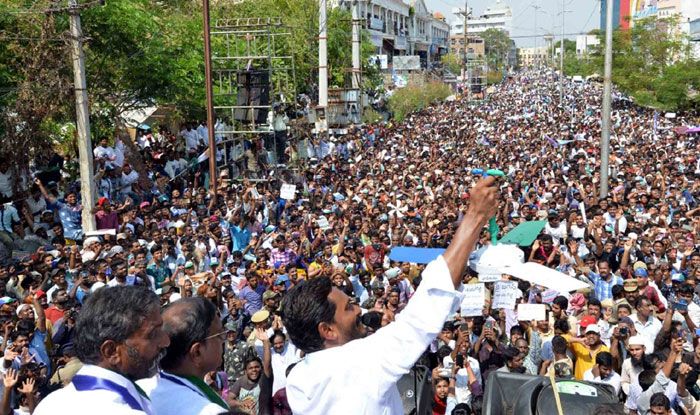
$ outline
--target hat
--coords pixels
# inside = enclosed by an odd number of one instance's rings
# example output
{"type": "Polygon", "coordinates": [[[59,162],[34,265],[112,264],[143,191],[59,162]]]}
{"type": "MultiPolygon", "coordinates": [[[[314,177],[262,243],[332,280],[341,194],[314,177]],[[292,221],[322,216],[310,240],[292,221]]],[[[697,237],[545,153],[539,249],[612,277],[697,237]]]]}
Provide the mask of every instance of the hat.
{"type": "Polygon", "coordinates": [[[266,290],[268,291],[265,291],[262,297],[264,302],[265,301],[275,298],[280,295],[276,292],[271,290],[266,290]]]}
{"type": "Polygon", "coordinates": [[[124,252],[124,248],[122,246],[116,245],[109,250],[109,252],[108,256],[111,257],[124,252]]]}
{"type": "Polygon", "coordinates": [[[597,320],[595,316],[589,315],[585,315],[581,320],[579,324],[582,328],[585,328],[592,324],[596,324],[597,320]]]}
{"type": "Polygon", "coordinates": [[[0,306],[11,303],[17,301],[17,300],[11,297],[7,296],[2,296],[4,297],[0,297],[0,306]]]}
{"type": "Polygon", "coordinates": [[[634,274],[635,276],[640,277],[648,278],[648,273],[646,268],[637,268],[636,270],[635,268],[634,274]]]}
{"type": "Polygon", "coordinates": [[[234,321],[229,320],[224,326],[227,331],[232,332],[230,331],[236,332],[238,329],[238,324],[234,321]]]}
{"type": "Polygon", "coordinates": [[[573,310],[577,311],[582,309],[586,301],[585,297],[580,293],[575,293],[569,300],[569,307],[573,310]]]}
{"type": "Polygon", "coordinates": [[[97,202],[97,205],[101,207],[109,201],[107,197],[100,197],[97,202]]]}
{"type": "Polygon", "coordinates": [[[116,235],[116,239],[117,241],[121,240],[125,240],[127,239],[127,235],[124,233],[119,233],[116,235]]]}
{"type": "Polygon", "coordinates": [[[99,243],[100,242],[99,238],[95,237],[89,237],[85,239],[83,243],[83,247],[87,247],[95,243],[99,243]]]}
{"type": "Polygon", "coordinates": [[[638,285],[637,281],[632,279],[628,279],[623,282],[624,291],[629,292],[634,292],[638,289],[638,285]]]}
{"type": "Polygon", "coordinates": [[[645,339],[640,335],[636,335],[631,337],[630,337],[628,341],[628,346],[636,345],[645,346],[646,346],[645,339]]]}
{"type": "Polygon", "coordinates": [[[270,312],[264,309],[256,312],[252,315],[251,320],[252,323],[260,323],[266,321],[270,316],[270,312]]]}
{"type": "Polygon", "coordinates": [[[193,268],[194,266],[193,262],[189,261],[187,261],[184,265],[184,267],[185,269],[189,268],[193,268]]]}
{"type": "Polygon", "coordinates": [[[277,285],[285,283],[288,281],[289,281],[289,277],[287,275],[283,274],[283,275],[278,276],[275,282],[275,285],[277,285]]]}
{"type": "Polygon", "coordinates": [[[383,282],[377,279],[371,285],[371,289],[374,290],[385,290],[385,287],[383,282]]]}
{"type": "Polygon", "coordinates": [[[33,306],[25,303],[26,304],[21,304],[17,307],[16,312],[17,316],[20,316],[20,314],[25,308],[30,307],[28,308],[33,308],[33,306]]]}
{"type": "Polygon", "coordinates": [[[212,257],[210,260],[210,266],[215,266],[219,265],[219,262],[217,258],[216,257],[212,257]]]}
{"type": "Polygon", "coordinates": [[[671,280],[673,281],[680,282],[684,282],[685,280],[685,278],[683,274],[679,272],[673,272],[671,275],[671,280]]]}
{"type": "Polygon", "coordinates": [[[143,202],[139,205],[140,209],[143,209],[151,205],[150,204],[148,201],[145,201],[143,202]]]}
{"type": "Polygon", "coordinates": [[[585,333],[595,333],[600,334],[600,327],[596,324],[591,324],[586,327],[585,333]]]}

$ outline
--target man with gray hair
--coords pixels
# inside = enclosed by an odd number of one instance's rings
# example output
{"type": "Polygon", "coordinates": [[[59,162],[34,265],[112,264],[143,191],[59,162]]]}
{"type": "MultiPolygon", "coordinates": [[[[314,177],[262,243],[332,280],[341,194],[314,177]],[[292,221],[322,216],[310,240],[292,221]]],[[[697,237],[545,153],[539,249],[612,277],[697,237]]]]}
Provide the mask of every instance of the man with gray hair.
{"type": "Polygon", "coordinates": [[[155,413],[148,398],[134,381],[153,376],[157,371],[159,361],[169,343],[169,339],[163,330],[159,299],[154,293],[144,287],[134,286],[118,286],[98,290],[88,298],[76,321],[75,351],[83,366],[66,387],[50,394],[39,404],[33,414],[40,415],[68,413],[73,415],[114,414],[150,415],[155,413]]]}

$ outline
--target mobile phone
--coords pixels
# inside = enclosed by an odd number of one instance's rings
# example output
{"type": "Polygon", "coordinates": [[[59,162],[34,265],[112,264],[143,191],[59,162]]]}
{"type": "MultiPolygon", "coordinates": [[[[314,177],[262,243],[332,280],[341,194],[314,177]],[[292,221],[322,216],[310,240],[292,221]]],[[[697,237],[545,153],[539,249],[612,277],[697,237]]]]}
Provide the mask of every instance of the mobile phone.
{"type": "Polygon", "coordinates": [[[673,307],[675,310],[682,311],[687,311],[688,305],[686,300],[680,299],[678,301],[674,303],[673,307]]]}
{"type": "Polygon", "coordinates": [[[464,366],[464,355],[460,354],[457,354],[456,359],[456,363],[457,367],[461,367],[460,368],[464,366]]]}
{"type": "Polygon", "coordinates": [[[484,323],[484,328],[487,329],[491,329],[493,328],[493,324],[492,321],[489,320],[484,323]]]}

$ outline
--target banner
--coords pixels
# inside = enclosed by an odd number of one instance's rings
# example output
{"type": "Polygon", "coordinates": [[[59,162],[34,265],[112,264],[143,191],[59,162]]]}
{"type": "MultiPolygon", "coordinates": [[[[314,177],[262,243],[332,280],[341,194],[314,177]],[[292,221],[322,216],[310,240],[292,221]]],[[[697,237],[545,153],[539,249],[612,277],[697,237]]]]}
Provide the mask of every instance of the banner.
{"type": "Polygon", "coordinates": [[[518,321],[533,321],[531,320],[540,321],[545,320],[546,313],[546,309],[544,304],[532,304],[522,303],[517,306],[517,313],[518,321]]]}
{"type": "Polygon", "coordinates": [[[280,190],[280,198],[288,200],[295,200],[296,185],[291,184],[283,183],[280,190]]]}

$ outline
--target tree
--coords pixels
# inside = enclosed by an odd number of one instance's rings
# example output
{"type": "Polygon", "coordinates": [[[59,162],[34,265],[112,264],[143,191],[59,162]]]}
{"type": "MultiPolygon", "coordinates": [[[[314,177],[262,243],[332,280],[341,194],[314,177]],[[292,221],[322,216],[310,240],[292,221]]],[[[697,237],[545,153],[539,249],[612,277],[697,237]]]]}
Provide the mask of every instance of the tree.
{"type": "Polygon", "coordinates": [[[451,72],[454,74],[460,74],[462,66],[462,57],[454,53],[451,52],[442,56],[441,59],[442,64],[451,72]]]}
{"type": "Polygon", "coordinates": [[[501,71],[507,64],[507,59],[510,47],[511,40],[505,31],[498,29],[491,28],[484,31],[481,36],[484,41],[486,59],[490,70],[501,71]]]}

